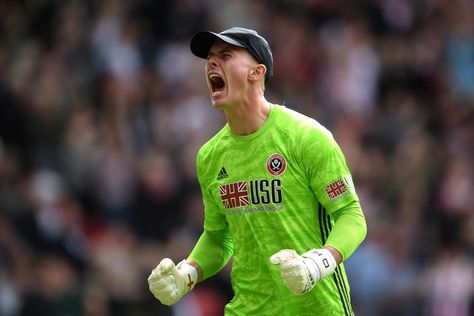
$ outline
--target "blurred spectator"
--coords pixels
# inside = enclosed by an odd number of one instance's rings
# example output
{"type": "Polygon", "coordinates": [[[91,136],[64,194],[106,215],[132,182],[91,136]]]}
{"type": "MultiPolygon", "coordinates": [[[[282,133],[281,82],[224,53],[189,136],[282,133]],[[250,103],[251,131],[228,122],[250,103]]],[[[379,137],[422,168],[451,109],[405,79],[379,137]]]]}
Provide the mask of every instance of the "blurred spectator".
{"type": "Polygon", "coordinates": [[[24,315],[83,315],[80,289],[77,277],[72,267],[65,258],[57,256],[48,256],[46,255],[36,262],[34,268],[31,272],[29,277],[33,279],[32,282],[31,292],[26,295],[21,314],[24,315]]]}
{"type": "Polygon", "coordinates": [[[465,226],[464,217],[459,215],[445,214],[447,215],[441,216],[437,227],[439,231],[438,240],[440,247],[440,254],[434,260],[434,264],[426,270],[421,281],[421,287],[423,295],[426,299],[423,315],[432,316],[447,316],[454,315],[465,316],[472,315],[472,298],[474,295],[474,270],[471,259],[463,251],[465,244],[465,239],[463,226],[465,226]]]}

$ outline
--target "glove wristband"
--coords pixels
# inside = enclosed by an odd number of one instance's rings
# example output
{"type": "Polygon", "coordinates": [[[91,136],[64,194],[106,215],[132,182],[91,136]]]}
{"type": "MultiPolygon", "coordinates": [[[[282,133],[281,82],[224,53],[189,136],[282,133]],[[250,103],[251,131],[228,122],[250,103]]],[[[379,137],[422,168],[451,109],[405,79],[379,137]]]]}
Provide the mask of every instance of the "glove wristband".
{"type": "Polygon", "coordinates": [[[301,255],[303,257],[311,260],[316,266],[319,271],[318,279],[314,282],[318,282],[327,276],[332,274],[335,270],[337,266],[335,259],[329,250],[324,248],[322,249],[313,249],[306,252],[301,255]]]}
{"type": "Polygon", "coordinates": [[[185,283],[185,289],[186,293],[187,293],[192,290],[195,286],[197,282],[198,276],[197,270],[191,265],[187,263],[183,260],[176,267],[179,272],[183,275],[185,283]]]}

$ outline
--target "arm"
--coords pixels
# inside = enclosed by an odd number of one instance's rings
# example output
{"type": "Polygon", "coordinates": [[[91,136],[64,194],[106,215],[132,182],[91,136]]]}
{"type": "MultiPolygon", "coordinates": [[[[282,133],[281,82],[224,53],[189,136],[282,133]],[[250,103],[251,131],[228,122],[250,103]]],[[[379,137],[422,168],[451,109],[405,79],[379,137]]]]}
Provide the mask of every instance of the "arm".
{"type": "Polygon", "coordinates": [[[188,258],[188,262],[196,268],[199,276],[197,281],[200,281],[212,276],[221,270],[228,262],[233,253],[233,246],[231,237],[228,230],[212,231],[204,230],[196,245],[188,258]]]}
{"type": "Polygon", "coordinates": [[[342,151],[330,132],[322,130],[320,133],[307,133],[307,146],[301,154],[306,168],[311,187],[318,200],[335,221],[335,223],[328,235],[323,248],[329,250],[338,265],[348,258],[356,249],[364,239],[367,233],[367,229],[365,220],[346,160],[342,151]],[[334,184],[340,191],[332,191],[334,184]]]}
{"type": "Polygon", "coordinates": [[[352,201],[346,206],[332,214],[336,222],[331,231],[324,247],[324,248],[328,249],[335,258],[338,264],[350,257],[353,253],[366,237],[367,231],[366,221],[359,203],[355,201],[352,201]]]}

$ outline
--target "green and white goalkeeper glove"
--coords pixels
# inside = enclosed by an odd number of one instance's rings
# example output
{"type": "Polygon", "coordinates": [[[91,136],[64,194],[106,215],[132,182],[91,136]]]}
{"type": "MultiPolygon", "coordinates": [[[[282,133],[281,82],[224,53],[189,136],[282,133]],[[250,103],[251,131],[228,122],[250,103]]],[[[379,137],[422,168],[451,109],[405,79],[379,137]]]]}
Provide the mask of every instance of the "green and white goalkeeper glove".
{"type": "Polygon", "coordinates": [[[182,261],[176,266],[172,260],[168,258],[164,258],[152,272],[148,278],[149,289],[158,300],[163,304],[168,305],[172,305],[176,303],[187,293],[193,289],[197,281],[198,276],[197,271],[194,267],[182,261]]]}
{"type": "Polygon", "coordinates": [[[281,276],[288,289],[293,293],[299,295],[309,292],[315,285],[325,277],[332,274],[335,270],[337,266],[335,259],[329,250],[325,249],[313,249],[300,255],[295,250],[289,249],[283,249],[271,256],[270,261],[274,264],[280,266],[281,276]]]}

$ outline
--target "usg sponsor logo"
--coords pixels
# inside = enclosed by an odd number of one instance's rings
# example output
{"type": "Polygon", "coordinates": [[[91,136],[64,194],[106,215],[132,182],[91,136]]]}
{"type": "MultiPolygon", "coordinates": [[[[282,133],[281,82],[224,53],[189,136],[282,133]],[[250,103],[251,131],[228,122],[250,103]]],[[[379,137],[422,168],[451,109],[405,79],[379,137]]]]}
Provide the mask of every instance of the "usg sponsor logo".
{"type": "Polygon", "coordinates": [[[267,179],[258,180],[240,181],[228,184],[220,185],[220,195],[223,206],[227,209],[235,208],[252,205],[258,205],[279,204],[283,202],[281,179],[275,179],[269,180],[267,179]]]}

